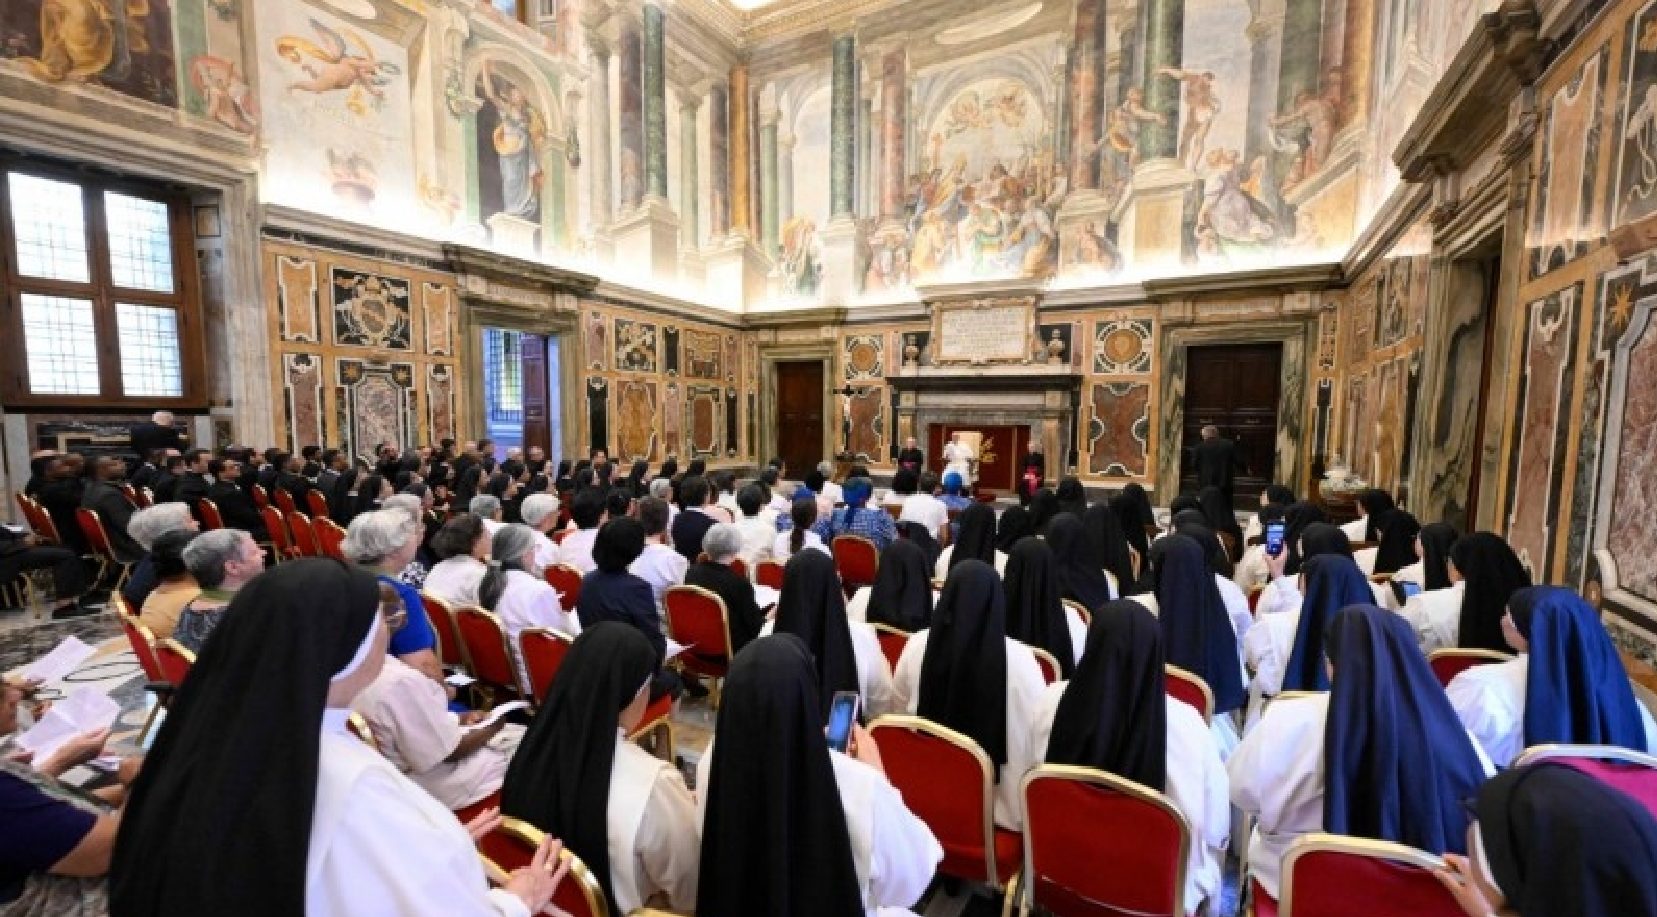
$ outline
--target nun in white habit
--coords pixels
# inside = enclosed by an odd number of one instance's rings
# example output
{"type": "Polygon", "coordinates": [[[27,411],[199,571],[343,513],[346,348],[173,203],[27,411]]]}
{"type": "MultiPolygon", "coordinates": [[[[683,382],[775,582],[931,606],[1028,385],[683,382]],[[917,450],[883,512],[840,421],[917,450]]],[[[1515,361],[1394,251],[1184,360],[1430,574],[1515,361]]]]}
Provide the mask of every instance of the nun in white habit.
{"type": "Polygon", "coordinates": [[[303,559],[267,571],[239,592],[180,690],[123,814],[111,874],[111,913],[278,915],[373,917],[399,915],[526,917],[546,906],[563,875],[548,866],[557,863],[557,843],[549,838],[528,867],[512,874],[504,889],[490,889],[469,834],[448,809],[401,774],[391,762],[347,731],[350,702],[380,673],[389,640],[375,576],[325,559],[303,559]]]}
{"type": "Polygon", "coordinates": [[[933,615],[931,629],[916,632],[907,643],[894,674],[894,685],[904,709],[971,737],[989,757],[996,772],[995,823],[1014,831],[1022,826],[1020,784],[1025,773],[1039,762],[1029,725],[1046,683],[1031,649],[1006,635],[1004,590],[992,567],[978,560],[966,560],[953,567],[933,615]]]}
{"type": "Polygon", "coordinates": [[[814,656],[825,713],[835,691],[848,690],[859,692],[864,721],[901,710],[893,684],[891,668],[872,625],[848,619],[844,597],[832,558],[819,552],[802,552],[790,560],[785,569],[784,585],[773,618],[761,628],[760,636],[779,633],[796,635],[814,656]]]}

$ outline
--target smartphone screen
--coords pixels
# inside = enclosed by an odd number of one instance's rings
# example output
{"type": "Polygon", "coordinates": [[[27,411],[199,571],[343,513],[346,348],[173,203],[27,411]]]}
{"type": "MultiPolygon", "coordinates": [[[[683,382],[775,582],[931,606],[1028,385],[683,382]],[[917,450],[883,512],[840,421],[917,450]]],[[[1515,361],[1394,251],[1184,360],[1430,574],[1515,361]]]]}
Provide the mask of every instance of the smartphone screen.
{"type": "Polygon", "coordinates": [[[1422,586],[1418,583],[1407,581],[1401,581],[1401,585],[1403,593],[1406,599],[1419,594],[1423,591],[1422,586]]]}
{"type": "Polygon", "coordinates": [[[1270,556],[1275,557],[1281,554],[1283,550],[1286,523],[1282,521],[1273,521],[1266,524],[1265,551],[1270,556]]]}
{"type": "Polygon", "coordinates": [[[148,753],[167,715],[167,710],[159,704],[159,698],[152,692],[146,691],[146,703],[147,713],[145,723],[138,737],[137,744],[142,752],[148,753]]]}
{"type": "Polygon", "coordinates": [[[835,694],[830,712],[827,733],[827,743],[832,749],[844,753],[848,748],[852,727],[856,720],[859,703],[859,696],[857,692],[842,691],[835,694]]]}

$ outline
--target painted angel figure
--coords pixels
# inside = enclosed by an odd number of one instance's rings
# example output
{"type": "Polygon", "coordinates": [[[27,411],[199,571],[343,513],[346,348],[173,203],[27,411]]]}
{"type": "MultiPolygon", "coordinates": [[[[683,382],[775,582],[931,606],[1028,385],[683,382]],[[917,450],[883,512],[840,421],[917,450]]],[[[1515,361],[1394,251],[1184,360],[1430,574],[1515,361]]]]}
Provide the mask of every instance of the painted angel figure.
{"type": "Polygon", "coordinates": [[[321,44],[296,36],[284,36],[276,41],[276,53],[290,63],[297,63],[311,79],[289,83],[288,91],[300,90],[319,95],[342,90],[362,90],[378,100],[384,97],[383,87],[400,71],[396,64],[378,60],[372,49],[361,35],[347,28],[343,34],[312,18],[310,23],[321,44]],[[306,57],[318,63],[306,62],[306,57]]]}
{"type": "Polygon", "coordinates": [[[956,431],[942,449],[942,456],[946,463],[945,476],[953,473],[959,475],[966,488],[970,489],[976,480],[977,455],[969,444],[964,440],[962,432],[956,431]]]}

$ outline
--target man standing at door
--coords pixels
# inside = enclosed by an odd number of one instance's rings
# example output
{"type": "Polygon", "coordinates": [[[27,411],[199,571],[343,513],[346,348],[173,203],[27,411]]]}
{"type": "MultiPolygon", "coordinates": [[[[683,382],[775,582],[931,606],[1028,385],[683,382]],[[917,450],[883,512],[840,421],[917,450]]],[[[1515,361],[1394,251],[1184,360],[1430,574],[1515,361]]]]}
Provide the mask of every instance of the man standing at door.
{"type": "Polygon", "coordinates": [[[1235,474],[1238,470],[1247,474],[1248,470],[1233,441],[1220,437],[1218,428],[1213,425],[1204,425],[1201,430],[1201,441],[1192,449],[1198,489],[1212,486],[1220,489],[1229,506],[1233,501],[1235,474]]]}

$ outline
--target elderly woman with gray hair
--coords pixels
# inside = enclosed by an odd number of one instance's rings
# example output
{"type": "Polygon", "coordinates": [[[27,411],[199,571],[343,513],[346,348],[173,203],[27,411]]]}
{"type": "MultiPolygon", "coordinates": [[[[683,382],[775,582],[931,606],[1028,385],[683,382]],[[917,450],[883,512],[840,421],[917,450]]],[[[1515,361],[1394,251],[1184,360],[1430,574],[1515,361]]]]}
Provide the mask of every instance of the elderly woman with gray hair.
{"type": "Polygon", "coordinates": [[[558,562],[558,547],[546,533],[555,528],[559,515],[560,503],[556,495],[537,493],[524,498],[520,508],[523,523],[531,529],[535,546],[535,565],[542,569],[558,562]]]}
{"type": "Polygon", "coordinates": [[[172,637],[192,652],[198,654],[208,637],[221,621],[223,613],[238,590],[264,570],[262,551],[249,533],[236,529],[219,529],[203,533],[191,540],[183,551],[183,561],[201,592],[183,607],[172,637]]]}
{"type": "MultiPolygon", "coordinates": [[[[479,604],[497,615],[508,634],[508,642],[521,674],[525,671],[518,644],[518,634],[527,628],[542,627],[560,631],[573,638],[581,632],[581,625],[575,614],[573,600],[567,612],[562,604],[562,597],[541,577],[541,569],[535,559],[535,531],[523,524],[506,524],[492,538],[490,562],[478,588],[479,604]]],[[[519,686],[527,696],[531,686],[526,683],[519,686]]]]}
{"type": "Polygon", "coordinates": [[[684,580],[686,585],[701,587],[715,593],[725,604],[733,655],[757,637],[765,621],[764,612],[758,607],[752,583],[745,577],[735,572],[729,565],[737,558],[743,543],[742,532],[735,524],[719,523],[709,528],[702,540],[702,557],[688,568],[684,580]]]}
{"type": "Polygon", "coordinates": [[[419,590],[397,578],[412,559],[418,547],[420,529],[411,523],[407,513],[398,509],[381,509],[360,514],[352,520],[341,548],[347,559],[374,572],[379,581],[395,590],[402,602],[407,619],[405,625],[391,636],[387,652],[435,680],[440,681],[444,678],[440,660],[436,652],[436,635],[426,614],[419,590]]]}
{"type": "Polygon", "coordinates": [[[186,502],[166,502],[135,512],[128,523],[127,534],[145,550],[146,554],[134,567],[120,593],[132,610],[141,609],[159,582],[149,553],[154,543],[161,535],[174,531],[199,531],[199,525],[186,502]]]}
{"type": "Polygon", "coordinates": [[[473,498],[468,505],[468,511],[482,520],[485,528],[492,537],[503,526],[503,506],[500,498],[489,494],[481,494],[473,498]]]}

